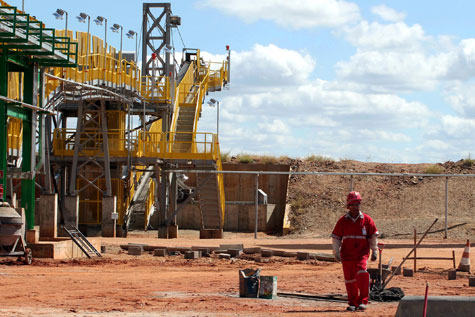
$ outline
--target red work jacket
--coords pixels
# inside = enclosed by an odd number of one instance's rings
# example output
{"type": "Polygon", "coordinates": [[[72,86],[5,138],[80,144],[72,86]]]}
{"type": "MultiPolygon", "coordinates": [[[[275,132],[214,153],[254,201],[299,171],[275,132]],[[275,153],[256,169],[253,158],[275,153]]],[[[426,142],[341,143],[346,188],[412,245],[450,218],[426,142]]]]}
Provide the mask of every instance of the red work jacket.
{"type": "Polygon", "coordinates": [[[343,261],[354,261],[367,260],[369,255],[370,247],[370,238],[378,235],[378,231],[372,218],[368,215],[361,212],[360,215],[355,219],[352,218],[349,213],[341,217],[336,224],[331,236],[342,241],[341,245],[340,252],[342,262],[343,261]]]}

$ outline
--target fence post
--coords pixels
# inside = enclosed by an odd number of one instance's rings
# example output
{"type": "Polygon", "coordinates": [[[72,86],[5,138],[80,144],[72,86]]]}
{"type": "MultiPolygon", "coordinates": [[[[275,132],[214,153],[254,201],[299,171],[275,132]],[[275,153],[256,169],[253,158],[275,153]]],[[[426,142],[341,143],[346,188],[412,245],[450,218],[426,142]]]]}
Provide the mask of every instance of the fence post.
{"type": "Polygon", "coordinates": [[[353,190],[353,175],[350,175],[350,190],[348,191],[352,192],[353,190]]]}
{"type": "Polygon", "coordinates": [[[444,238],[447,239],[448,237],[448,178],[446,175],[445,180],[445,234],[444,238]]]}
{"type": "Polygon", "coordinates": [[[256,182],[256,186],[255,203],[255,208],[256,206],[255,215],[255,226],[254,239],[257,239],[258,223],[258,194],[259,180],[258,182],[259,173],[257,173],[255,178],[256,182]]]}

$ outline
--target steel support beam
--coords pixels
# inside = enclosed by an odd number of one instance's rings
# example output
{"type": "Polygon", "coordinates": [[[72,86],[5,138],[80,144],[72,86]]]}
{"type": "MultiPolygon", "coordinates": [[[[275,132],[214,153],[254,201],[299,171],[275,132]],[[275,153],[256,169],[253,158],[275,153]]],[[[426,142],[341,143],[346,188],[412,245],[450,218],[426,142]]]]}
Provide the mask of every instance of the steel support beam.
{"type": "MultiPolygon", "coordinates": [[[[5,200],[6,196],[6,191],[7,177],[6,173],[7,169],[7,109],[6,102],[0,99],[0,185],[3,189],[3,195],[0,199],[5,200]]],[[[8,68],[7,57],[8,51],[3,48],[3,52],[0,56],[0,95],[7,97],[8,92],[8,68]]]]}
{"type": "MultiPolygon", "coordinates": [[[[29,118],[29,123],[23,124],[22,155],[22,172],[30,172],[32,174],[30,179],[23,179],[21,182],[21,188],[22,192],[21,199],[21,205],[25,209],[27,228],[31,230],[34,229],[35,189],[35,170],[36,164],[35,149],[37,113],[31,109],[25,109],[25,112],[29,118]]],[[[25,102],[36,106],[38,93],[38,64],[34,64],[32,67],[25,69],[24,76],[24,89],[23,94],[25,102]]]]}

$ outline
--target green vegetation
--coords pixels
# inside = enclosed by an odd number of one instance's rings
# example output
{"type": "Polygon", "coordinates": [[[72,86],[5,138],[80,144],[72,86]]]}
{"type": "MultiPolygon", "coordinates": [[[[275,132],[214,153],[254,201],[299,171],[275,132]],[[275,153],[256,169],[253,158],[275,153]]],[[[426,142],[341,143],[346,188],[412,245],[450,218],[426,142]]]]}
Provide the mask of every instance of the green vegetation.
{"type": "Polygon", "coordinates": [[[265,155],[264,156],[256,157],[256,161],[258,161],[263,164],[277,164],[279,160],[279,159],[273,156],[269,156],[265,155]]]}
{"type": "Polygon", "coordinates": [[[222,162],[226,162],[230,161],[230,152],[222,152],[220,153],[221,159],[222,162]]]}
{"type": "Polygon", "coordinates": [[[444,172],[444,168],[442,166],[438,165],[433,165],[426,167],[424,170],[424,174],[442,174],[444,172]]]}
{"type": "Polygon", "coordinates": [[[310,162],[323,162],[336,161],[333,158],[319,155],[311,155],[307,157],[303,160],[310,162]]]}
{"type": "Polygon", "coordinates": [[[469,153],[468,158],[467,158],[463,160],[463,166],[467,168],[471,168],[474,165],[475,161],[473,158],[472,160],[470,155],[469,153]]]}
{"type": "Polygon", "coordinates": [[[238,154],[237,157],[238,162],[241,163],[254,163],[254,160],[250,155],[246,154],[238,154]]]}
{"type": "Polygon", "coordinates": [[[293,211],[295,215],[297,215],[301,213],[305,210],[306,204],[306,200],[305,198],[301,196],[297,196],[294,200],[290,202],[292,211],[293,211]]]}

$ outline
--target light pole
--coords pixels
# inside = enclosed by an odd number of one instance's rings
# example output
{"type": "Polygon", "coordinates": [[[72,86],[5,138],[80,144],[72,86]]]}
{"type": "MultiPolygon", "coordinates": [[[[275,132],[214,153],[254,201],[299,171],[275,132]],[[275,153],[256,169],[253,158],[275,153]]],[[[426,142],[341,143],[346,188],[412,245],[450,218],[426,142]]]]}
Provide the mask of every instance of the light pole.
{"type": "Polygon", "coordinates": [[[212,107],[216,106],[217,108],[217,135],[219,135],[219,108],[220,102],[217,100],[213,98],[212,98],[208,101],[208,105],[212,107]]]}
{"type": "Polygon", "coordinates": [[[58,19],[62,20],[64,15],[66,15],[65,24],[65,36],[67,36],[68,24],[68,12],[59,8],[53,13],[53,17],[54,15],[56,19],[58,19]]]}
{"type": "Polygon", "coordinates": [[[119,59],[119,63],[120,81],[120,85],[122,88],[122,46],[123,32],[123,28],[121,25],[117,24],[113,24],[113,25],[111,28],[111,29],[114,33],[118,33],[120,27],[120,34],[121,32],[120,39],[120,44],[119,59]]]}
{"type": "Polygon", "coordinates": [[[104,62],[103,68],[104,70],[104,85],[106,81],[106,72],[107,54],[107,18],[105,18],[101,16],[97,16],[97,18],[93,21],[97,24],[95,25],[103,25],[104,22],[105,26],[105,37],[104,39],[105,43],[104,62]]]}
{"type": "Polygon", "coordinates": [[[87,70],[86,71],[85,80],[86,82],[88,78],[89,62],[88,58],[89,56],[89,52],[90,32],[90,17],[88,14],[81,12],[77,18],[79,22],[84,23],[85,23],[86,17],[88,21],[87,36],[87,42],[86,47],[87,45],[86,56],[86,66],[87,70]]]}
{"type": "Polygon", "coordinates": [[[137,65],[138,48],[138,37],[136,32],[130,29],[126,35],[129,39],[133,39],[135,35],[136,42],[135,57],[135,64],[137,65]]]}

